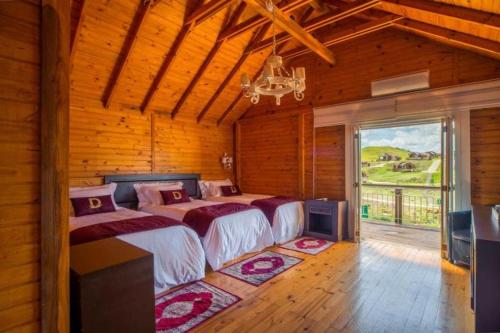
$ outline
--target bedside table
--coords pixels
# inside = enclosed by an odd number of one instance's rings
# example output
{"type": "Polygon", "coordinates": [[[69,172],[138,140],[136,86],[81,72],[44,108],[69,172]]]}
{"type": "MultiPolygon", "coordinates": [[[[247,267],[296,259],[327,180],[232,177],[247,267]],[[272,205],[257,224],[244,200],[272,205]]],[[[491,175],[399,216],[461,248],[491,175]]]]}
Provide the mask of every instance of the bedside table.
{"type": "Polygon", "coordinates": [[[305,222],[304,235],[334,241],[334,242],[348,238],[347,219],[347,201],[336,201],[330,200],[326,201],[320,200],[306,200],[305,205],[305,222]]]}
{"type": "Polygon", "coordinates": [[[153,254],[116,238],[109,238],[101,240],[82,244],[70,247],[70,286],[71,320],[71,332],[88,332],[97,333],[101,332],[140,333],[155,333],[153,254]]]}

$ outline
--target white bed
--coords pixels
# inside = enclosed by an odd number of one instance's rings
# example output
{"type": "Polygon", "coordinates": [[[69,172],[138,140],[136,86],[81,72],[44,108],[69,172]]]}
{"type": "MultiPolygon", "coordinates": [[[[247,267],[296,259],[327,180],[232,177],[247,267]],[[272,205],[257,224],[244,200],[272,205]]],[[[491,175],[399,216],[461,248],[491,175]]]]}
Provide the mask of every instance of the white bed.
{"type": "MultiPolygon", "coordinates": [[[[154,261],[155,292],[158,293],[180,284],[202,279],[205,275],[205,255],[200,241],[196,232],[189,228],[184,226],[173,226],[166,228],[158,229],[123,235],[116,237],[126,242],[153,253],[154,261]]],[[[150,215],[146,213],[123,208],[117,208],[116,211],[112,212],[89,215],[78,217],[70,217],[70,231],[90,225],[134,218],[142,217],[150,215]]]]}
{"type": "MultiPolygon", "coordinates": [[[[272,223],[272,232],[276,243],[282,244],[294,239],[297,237],[302,235],[304,227],[304,215],[303,202],[299,201],[283,204],[277,208],[272,223]]],[[[205,199],[209,201],[226,202],[231,202],[247,204],[251,204],[253,200],[263,199],[269,198],[273,197],[269,195],[251,194],[243,193],[242,195],[228,196],[210,196],[205,199]]]]}
{"type": "MultiPolygon", "coordinates": [[[[259,251],[274,244],[274,240],[270,226],[264,214],[258,209],[252,209],[217,218],[211,223],[206,234],[202,239],[203,249],[204,247],[207,260],[214,271],[222,268],[223,264],[246,253],[259,251]]],[[[181,203],[170,205],[145,205],[140,209],[149,213],[168,217],[182,221],[185,215],[189,210],[201,207],[220,204],[220,202],[213,202],[202,200],[192,200],[191,202],[181,203]]]]}

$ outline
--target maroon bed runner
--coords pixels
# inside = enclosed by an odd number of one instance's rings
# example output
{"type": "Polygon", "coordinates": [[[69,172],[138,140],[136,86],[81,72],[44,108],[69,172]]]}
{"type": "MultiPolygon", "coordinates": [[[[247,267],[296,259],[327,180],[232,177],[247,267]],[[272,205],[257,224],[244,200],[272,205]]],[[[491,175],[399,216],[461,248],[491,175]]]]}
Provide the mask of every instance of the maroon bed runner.
{"type": "Polygon", "coordinates": [[[144,217],[134,218],[96,224],[77,229],[70,232],[70,244],[75,245],[98,240],[117,236],[126,234],[139,232],[169,227],[173,226],[184,225],[183,223],[167,217],[157,216],[146,216],[144,217]]]}
{"type": "Polygon", "coordinates": [[[193,209],[187,212],[182,221],[187,224],[197,232],[200,237],[204,237],[210,225],[216,218],[256,208],[249,205],[237,203],[225,203],[217,205],[207,206],[193,209]]]}
{"type": "Polygon", "coordinates": [[[299,201],[299,200],[290,197],[280,196],[270,197],[272,198],[258,199],[251,202],[251,205],[255,206],[261,209],[267,218],[270,224],[273,225],[274,215],[277,208],[282,205],[287,203],[299,201]]]}

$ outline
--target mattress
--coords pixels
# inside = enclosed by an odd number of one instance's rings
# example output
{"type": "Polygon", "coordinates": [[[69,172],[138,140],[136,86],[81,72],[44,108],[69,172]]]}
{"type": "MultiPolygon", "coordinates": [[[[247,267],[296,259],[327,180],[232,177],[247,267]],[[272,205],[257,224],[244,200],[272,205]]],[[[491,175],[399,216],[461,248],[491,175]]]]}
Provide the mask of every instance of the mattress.
{"type": "MultiPolygon", "coordinates": [[[[207,260],[214,271],[222,268],[223,264],[240,256],[246,253],[260,251],[269,246],[273,245],[274,240],[271,228],[265,216],[258,208],[216,218],[211,224],[206,234],[202,239],[203,246],[207,260]]],[[[201,207],[220,204],[220,202],[214,202],[202,200],[192,200],[191,202],[168,205],[155,206],[151,205],[144,206],[142,210],[149,213],[168,217],[181,220],[189,210],[201,207]]]]}
{"type": "MultiPolygon", "coordinates": [[[[205,278],[205,254],[201,243],[196,233],[190,228],[183,226],[174,226],[172,227],[152,230],[117,236],[117,238],[147,251],[153,253],[154,261],[155,293],[159,293],[177,285],[205,278]]],[[[151,214],[123,208],[119,208],[114,212],[104,213],[89,215],[78,217],[70,217],[70,231],[80,228],[96,224],[122,220],[147,216],[151,214]]]]}
{"type": "MultiPolygon", "coordinates": [[[[276,210],[272,223],[272,232],[276,243],[282,244],[298,237],[302,235],[304,228],[304,213],[303,202],[298,201],[296,202],[292,202],[279,206],[276,210]]],[[[230,196],[208,197],[207,200],[221,202],[232,202],[250,204],[255,200],[269,198],[273,197],[269,195],[243,193],[242,195],[234,196],[230,196]]]]}

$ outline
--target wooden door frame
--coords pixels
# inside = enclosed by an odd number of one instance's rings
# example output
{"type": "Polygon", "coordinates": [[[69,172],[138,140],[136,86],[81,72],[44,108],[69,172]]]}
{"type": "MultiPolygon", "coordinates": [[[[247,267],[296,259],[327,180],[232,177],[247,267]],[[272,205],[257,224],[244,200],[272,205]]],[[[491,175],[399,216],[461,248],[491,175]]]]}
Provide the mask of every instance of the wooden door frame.
{"type": "Polygon", "coordinates": [[[42,0],[41,43],[41,82],[40,86],[41,162],[41,191],[40,195],[41,217],[41,331],[49,333],[61,333],[69,331],[69,233],[68,229],[69,209],[68,193],[69,189],[69,69],[70,54],[69,50],[71,25],[70,16],[70,1],[64,0],[42,0]]]}

